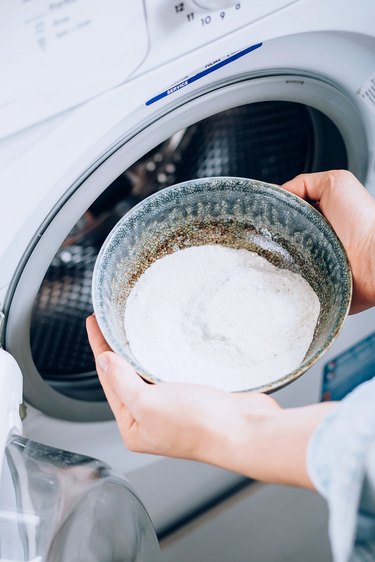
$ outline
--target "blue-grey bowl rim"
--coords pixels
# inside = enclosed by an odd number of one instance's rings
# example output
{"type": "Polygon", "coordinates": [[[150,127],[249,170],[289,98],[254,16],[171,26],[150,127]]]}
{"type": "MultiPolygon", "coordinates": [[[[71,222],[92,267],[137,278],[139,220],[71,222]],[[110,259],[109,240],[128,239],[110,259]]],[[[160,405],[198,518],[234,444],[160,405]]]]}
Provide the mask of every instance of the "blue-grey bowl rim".
{"type": "Polygon", "coordinates": [[[281,389],[298,378],[316,363],[335,341],[341,331],[350,309],[353,290],[353,281],[350,263],[344,247],[328,220],[312,205],[300,197],[288,191],[277,185],[249,178],[230,176],[214,176],[184,181],[165,188],[148,196],[133,207],[118,221],[107,236],[98,254],[93,271],[92,284],[92,299],[95,316],[101,331],[111,349],[125,359],[136,371],[145,380],[152,383],[163,383],[167,382],[147,372],[120,348],[112,337],[111,332],[107,327],[105,320],[97,314],[98,304],[96,296],[98,288],[96,282],[97,274],[102,258],[117,232],[126,221],[142,207],[151,200],[162,196],[167,192],[174,190],[183,190],[186,185],[208,183],[213,180],[218,181],[230,181],[237,180],[248,183],[250,189],[260,186],[276,193],[281,193],[287,198],[305,207],[328,227],[342,252],[342,256],[346,265],[348,285],[345,313],[340,316],[334,329],[330,334],[325,343],[310,359],[303,361],[299,367],[286,375],[269,383],[253,388],[245,389],[232,392],[258,392],[269,393],[281,389]]]}

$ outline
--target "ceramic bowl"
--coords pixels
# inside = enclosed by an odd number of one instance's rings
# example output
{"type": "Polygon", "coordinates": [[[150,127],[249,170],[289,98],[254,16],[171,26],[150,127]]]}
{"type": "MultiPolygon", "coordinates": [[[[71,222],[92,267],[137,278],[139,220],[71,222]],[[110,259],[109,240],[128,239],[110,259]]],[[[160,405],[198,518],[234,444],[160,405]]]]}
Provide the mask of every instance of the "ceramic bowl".
{"type": "Polygon", "coordinates": [[[320,314],[311,345],[301,365],[287,375],[256,389],[265,392],[276,390],[295,380],[316,362],[336,338],[348,313],[352,291],[351,271],[345,251],[330,225],[314,207],[301,199],[275,186],[254,180],[230,177],[216,177],[189,181],[169,187],[145,199],[126,214],[111,231],[99,253],[94,270],[92,294],[95,314],[102,333],[113,350],[127,359],[144,378],[151,382],[162,382],[138,364],[129,347],[123,323],[126,301],[130,291],[141,274],[156,260],[179,249],[201,244],[220,244],[235,248],[244,248],[256,252],[277,266],[301,274],[317,293],[321,305],[320,314]]]}

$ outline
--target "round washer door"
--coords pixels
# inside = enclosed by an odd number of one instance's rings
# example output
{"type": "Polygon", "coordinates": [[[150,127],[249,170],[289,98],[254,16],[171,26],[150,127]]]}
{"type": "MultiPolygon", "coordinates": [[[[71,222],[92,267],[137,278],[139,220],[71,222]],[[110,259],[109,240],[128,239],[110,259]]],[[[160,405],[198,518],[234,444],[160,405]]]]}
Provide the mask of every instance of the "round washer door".
{"type": "Polygon", "coordinates": [[[365,130],[360,112],[350,96],[322,78],[307,76],[294,70],[291,74],[243,77],[237,81],[209,89],[178,107],[168,108],[165,113],[130,135],[126,130],[121,140],[98,158],[85,179],[67,189],[65,198],[53,210],[27,253],[10,290],[7,303],[6,346],[17,359],[24,374],[25,397],[29,403],[51,416],[78,421],[98,421],[112,417],[97,379],[85,332],[85,317],[92,312],[90,292],[92,271],[97,253],[108,232],[124,213],[142,198],[173,183],[199,177],[226,175],[250,177],[274,183],[281,183],[300,173],[336,168],[348,168],[362,180],[366,179],[369,152],[365,130]]]}

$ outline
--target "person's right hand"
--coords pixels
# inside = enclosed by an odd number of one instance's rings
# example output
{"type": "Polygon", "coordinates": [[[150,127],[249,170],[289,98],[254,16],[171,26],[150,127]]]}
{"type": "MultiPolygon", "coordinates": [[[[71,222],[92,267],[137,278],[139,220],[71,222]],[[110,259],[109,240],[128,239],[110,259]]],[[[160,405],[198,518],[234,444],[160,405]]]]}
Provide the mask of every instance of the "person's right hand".
{"type": "Polygon", "coordinates": [[[351,172],[344,170],[335,170],[333,171],[300,175],[281,186],[283,188],[306,200],[316,203],[318,208],[331,224],[346,250],[351,265],[353,277],[353,296],[350,313],[357,313],[375,305],[375,200],[355,177],[351,172]]]}

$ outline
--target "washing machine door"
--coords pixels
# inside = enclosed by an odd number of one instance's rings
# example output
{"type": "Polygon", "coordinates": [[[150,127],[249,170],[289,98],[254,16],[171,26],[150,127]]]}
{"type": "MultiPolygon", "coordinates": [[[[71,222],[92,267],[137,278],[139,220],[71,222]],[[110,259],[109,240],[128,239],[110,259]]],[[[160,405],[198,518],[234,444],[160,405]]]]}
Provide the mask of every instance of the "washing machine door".
{"type": "Polygon", "coordinates": [[[20,434],[21,426],[18,411],[21,399],[22,377],[15,360],[5,350],[0,350],[0,423],[0,456],[0,560],[5,562],[48,562],[156,562],[161,559],[158,543],[151,521],[144,507],[127,481],[117,474],[106,464],[92,458],[56,449],[25,438],[20,434]],[[8,428],[6,438],[4,428],[8,428]]]}

